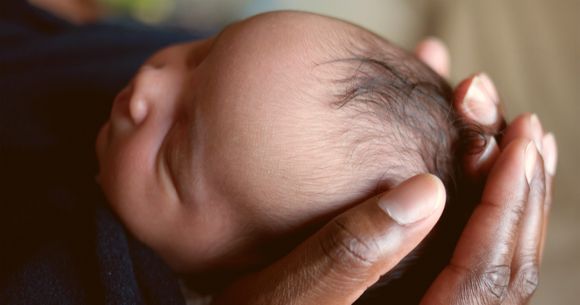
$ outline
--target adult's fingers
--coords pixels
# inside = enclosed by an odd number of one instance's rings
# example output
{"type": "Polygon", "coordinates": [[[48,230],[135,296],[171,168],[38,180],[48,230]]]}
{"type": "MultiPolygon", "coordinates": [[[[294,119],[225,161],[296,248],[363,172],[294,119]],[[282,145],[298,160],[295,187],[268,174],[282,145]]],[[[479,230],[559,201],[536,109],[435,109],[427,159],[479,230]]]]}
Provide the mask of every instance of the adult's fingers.
{"type": "Polygon", "coordinates": [[[551,178],[553,178],[555,174],[556,170],[557,162],[557,146],[556,142],[555,137],[552,133],[548,133],[544,135],[542,140],[543,146],[543,153],[545,166],[546,170],[546,174],[551,178]]]}
{"type": "Polygon", "coordinates": [[[552,133],[549,133],[544,136],[542,141],[543,145],[543,155],[545,170],[546,187],[544,205],[544,218],[540,248],[540,260],[542,259],[544,247],[547,231],[548,220],[552,204],[553,196],[553,188],[554,176],[556,172],[557,160],[557,146],[555,138],[552,133]]]}
{"type": "Polygon", "coordinates": [[[483,73],[478,73],[464,80],[456,87],[455,94],[455,109],[469,121],[492,128],[498,126],[502,121],[500,110],[498,106],[500,102],[499,96],[493,83],[487,74],[483,73]]]}
{"type": "Polygon", "coordinates": [[[416,56],[425,63],[436,72],[443,77],[447,78],[449,77],[450,63],[450,58],[448,50],[444,43],[436,37],[431,37],[424,40],[418,44],[415,50],[416,56]]]}
{"type": "Polygon", "coordinates": [[[472,76],[464,80],[456,87],[454,95],[454,107],[457,113],[467,122],[479,126],[486,135],[485,140],[474,136],[471,142],[467,148],[468,152],[464,156],[464,169],[467,174],[474,178],[484,176],[488,173],[495,161],[500,151],[494,135],[499,132],[500,128],[504,125],[504,121],[500,106],[499,96],[495,87],[490,78],[485,73],[481,73],[472,76]]]}
{"type": "MultiPolygon", "coordinates": [[[[469,145],[468,150],[476,153],[469,153],[465,155],[464,168],[466,173],[473,178],[484,176],[488,173],[499,153],[499,149],[496,140],[492,135],[498,132],[505,124],[501,108],[499,94],[490,78],[484,73],[479,73],[462,81],[455,89],[454,106],[459,115],[467,121],[482,127],[489,134],[483,141],[474,138],[474,142],[469,145]],[[478,149],[484,144],[484,149],[478,149]]],[[[428,38],[417,45],[415,52],[418,58],[424,62],[443,77],[449,77],[449,53],[444,43],[436,38],[428,38]]]]}
{"type": "Polygon", "coordinates": [[[546,182],[544,170],[544,163],[540,154],[536,153],[537,161],[531,171],[526,174],[530,188],[527,203],[521,220],[517,244],[511,266],[512,272],[505,305],[519,305],[527,303],[535,291],[538,285],[539,276],[538,276],[540,261],[541,246],[544,223],[547,219],[543,216],[545,212],[546,182]]]}
{"type": "Polygon", "coordinates": [[[547,227],[549,212],[552,203],[553,183],[557,161],[557,148],[554,135],[550,133],[545,134],[537,115],[529,113],[524,113],[515,118],[511,124],[507,127],[500,146],[505,148],[513,139],[524,137],[534,141],[535,145],[543,156],[545,172],[545,182],[544,217],[542,239],[540,247],[542,254],[547,227]]]}
{"type": "Polygon", "coordinates": [[[439,179],[430,175],[419,175],[408,180],[389,192],[372,198],[337,217],[285,257],[262,271],[251,275],[234,284],[215,300],[215,304],[329,304],[342,305],[351,304],[383,274],[390,270],[420,242],[434,226],[443,211],[445,199],[445,190],[439,179]]]}
{"type": "Polygon", "coordinates": [[[450,264],[445,268],[428,291],[423,301],[423,305],[446,304],[498,304],[505,299],[511,274],[511,265],[519,230],[519,225],[528,199],[529,187],[527,178],[533,174],[533,170],[539,156],[532,142],[526,139],[516,139],[502,152],[491,171],[484,189],[481,202],[474,211],[458,243],[450,264]]]}
{"type": "Polygon", "coordinates": [[[543,151],[543,139],[544,133],[543,128],[536,114],[529,113],[523,113],[515,118],[512,122],[506,129],[499,147],[506,147],[513,139],[524,137],[533,140],[539,152],[542,153],[543,151]]]}

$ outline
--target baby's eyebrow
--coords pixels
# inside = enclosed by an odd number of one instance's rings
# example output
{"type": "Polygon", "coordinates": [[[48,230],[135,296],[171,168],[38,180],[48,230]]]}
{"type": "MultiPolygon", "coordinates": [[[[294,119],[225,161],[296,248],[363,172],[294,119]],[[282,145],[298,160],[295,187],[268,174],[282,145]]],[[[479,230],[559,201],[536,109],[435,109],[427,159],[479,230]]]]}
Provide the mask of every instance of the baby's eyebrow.
{"type": "Polygon", "coordinates": [[[224,33],[231,29],[232,28],[242,22],[243,21],[238,21],[229,24],[222,29],[213,39],[214,43],[218,42],[224,35],[224,33]]]}
{"type": "Polygon", "coordinates": [[[197,66],[200,62],[204,54],[207,54],[211,49],[214,43],[213,39],[209,38],[211,39],[202,43],[203,44],[207,44],[209,43],[211,45],[207,46],[203,45],[198,47],[195,47],[187,52],[185,61],[187,69],[193,69],[197,67],[197,66]]]}

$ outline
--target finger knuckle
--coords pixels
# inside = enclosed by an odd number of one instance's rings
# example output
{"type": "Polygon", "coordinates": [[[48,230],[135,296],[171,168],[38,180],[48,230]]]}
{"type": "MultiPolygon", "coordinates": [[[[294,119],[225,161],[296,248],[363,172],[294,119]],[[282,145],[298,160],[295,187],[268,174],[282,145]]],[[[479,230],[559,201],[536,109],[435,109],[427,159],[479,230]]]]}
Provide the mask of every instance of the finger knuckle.
{"type": "Polygon", "coordinates": [[[523,266],[519,269],[515,278],[515,286],[521,299],[526,300],[532,296],[538,288],[539,284],[539,269],[538,265],[534,263],[530,263],[523,266]]]}
{"type": "Polygon", "coordinates": [[[469,269],[463,268],[459,270],[466,279],[461,290],[463,291],[461,299],[465,301],[466,304],[502,304],[507,295],[511,273],[511,268],[506,265],[495,265],[476,269],[469,269]]]}
{"type": "Polygon", "coordinates": [[[507,289],[509,285],[511,270],[510,266],[504,265],[496,265],[488,268],[483,274],[481,280],[486,296],[493,300],[497,300],[500,301],[504,299],[507,293],[507,289]]]}
{"type": "Polygon", "coordinates": [[[336,263],[352,267],[363,267],[372,265],[378,260],[380,251],[376,242],[371,238],[363,238],[354,233],[349,227],[347,223],[337,219],[330,224],[330,229],[332,233],[326,238],[321,241],[321,247],[325,255],[330,259],[336,263]]]}

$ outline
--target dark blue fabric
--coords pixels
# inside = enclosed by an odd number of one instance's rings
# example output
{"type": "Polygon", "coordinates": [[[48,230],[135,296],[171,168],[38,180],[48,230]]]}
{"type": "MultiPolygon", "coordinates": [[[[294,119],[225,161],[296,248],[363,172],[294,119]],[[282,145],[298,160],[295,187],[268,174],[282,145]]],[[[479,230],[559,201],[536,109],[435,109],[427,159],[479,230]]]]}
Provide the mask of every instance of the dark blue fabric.
{"type": "Polygon", "coordinates": [[[195,34],[182,31],[156,29],[130,23],[75,26],[19,1],[3,0],[0,5],[0,304],[184,304],[175,276],[152,251],[131,237],[107,207],[94,179],[97,169],[94,153],[94,142],[99,126],[106,120],[113,97],[128,81],[145,59],[157,50],[171,43],[200,38],[195,34]]]}

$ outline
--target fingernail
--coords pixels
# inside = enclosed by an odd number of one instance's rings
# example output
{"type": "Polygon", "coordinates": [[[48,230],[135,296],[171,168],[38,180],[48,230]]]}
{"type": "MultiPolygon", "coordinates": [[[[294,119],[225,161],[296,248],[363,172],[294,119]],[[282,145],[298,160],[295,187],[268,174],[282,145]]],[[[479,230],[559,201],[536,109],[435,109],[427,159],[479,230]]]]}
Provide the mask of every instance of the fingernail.
{"type": "Polygon", "coordinates": [[[529,185],[531,185],[531,184],[536,166],[535,167],[537,156],[537,151],[535,146],[532,141],[526,146],[525,153],[525,173],[526,179],[529,185]]]}
{"type": "Polygon", "coordinates": [[[491,125],[496,123],[498,111],[496,105],[486,93],[483,82],[480,75],[474,77],[468,89],[463,101],[464,108],[467,114],[472,120],[484,125],[491,125]]]}
{"type": "Polygon", "coordinates": [[[530,122],[533,140],[535,144],[538,151],[539,151],[541,155],[543,152],[542,137],[543,139],[543,129],[539,120],[536,114],[532,114],[530,117],[530,122]]]}
{"type": "Polygon", "coordinates": [[[499,148],[496,141],[494,137],[492,135],[487,141],[487,143],[478,161],[477,160],[477,165],[480,166],[490,160],[493,155],[497,153],[499,153],[499,148]]]}
{"type": "Polygon", "coordinates": [[[441,39],[439,37],[435,36],[429,36],[424,39],[424,42],[429,43],[436,44],[440,46],[444,46],[445,45],[441,39]]]}
{"type": "Polygon", "coordinates": [[[432,175],[421,175],[412,178],[404,182],[393,190],[381,197],[378,202],[379,207],[384,211],[396,222],[401,225],[407,225],[415,223],[426,218],[435,212],[440,205],[444,204],[445,200],[445,189],[441,181],[436,177],[432,175]]]}
{"type": "Polygon", "coordinates": [[[498,92],[495,86],[490,77],[485,73],[483,72],[479,74],[479,76],[483,85],[483,87],[489,98],[497,105],[498,105],[500,101],[498,92]]]}
{"type": "Polygon", "coordinates": [[[547,133],[543,138],[543,148],[544,152],[543,156],[544,158],[545,168],[549,175],[555,175],[557,163],[557,147],[554,135],[551,133],[547,133]]]}

